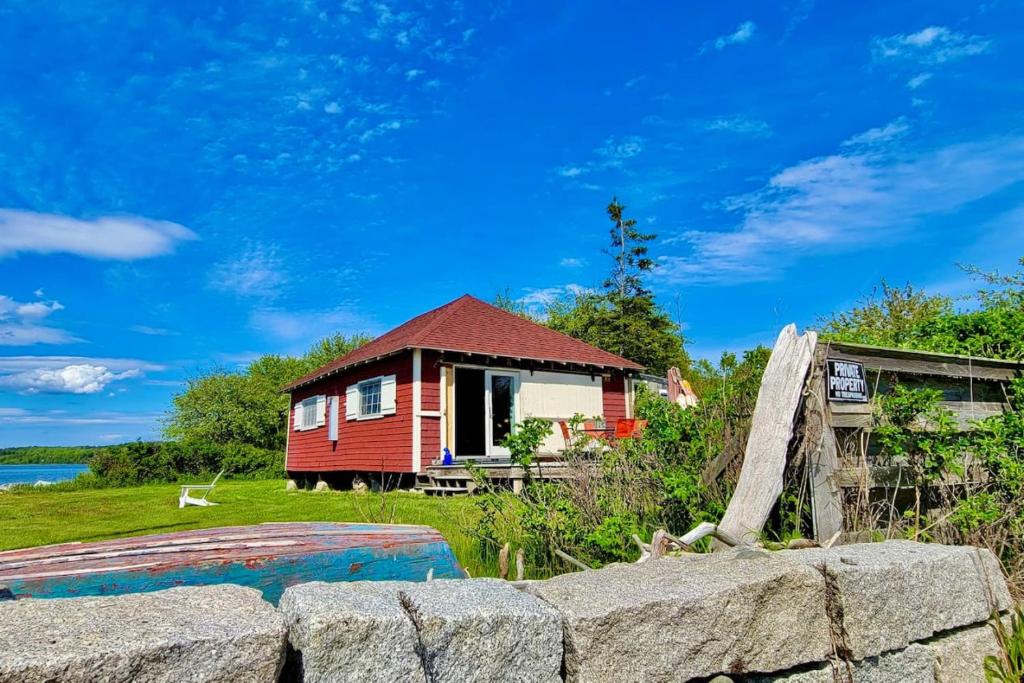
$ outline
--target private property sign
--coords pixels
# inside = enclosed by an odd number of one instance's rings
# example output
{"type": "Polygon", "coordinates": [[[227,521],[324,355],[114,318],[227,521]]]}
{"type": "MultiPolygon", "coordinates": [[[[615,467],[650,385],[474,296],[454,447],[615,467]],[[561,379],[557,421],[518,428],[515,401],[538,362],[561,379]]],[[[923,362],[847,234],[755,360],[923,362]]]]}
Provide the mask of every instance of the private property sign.
{"type": "Polygon", "coordinates": [[[868,403],[868,393],[865,372],[863,364],[859,362],[829,359],[827,363],[828,400],[832,401],[864,403],[868,403]]]}

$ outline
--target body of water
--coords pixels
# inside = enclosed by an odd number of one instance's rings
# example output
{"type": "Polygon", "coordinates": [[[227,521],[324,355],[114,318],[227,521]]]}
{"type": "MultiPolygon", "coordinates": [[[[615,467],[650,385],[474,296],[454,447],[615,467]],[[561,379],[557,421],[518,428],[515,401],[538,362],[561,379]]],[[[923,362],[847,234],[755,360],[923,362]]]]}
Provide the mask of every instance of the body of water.
{"type": "Polygon", "coordinates": [[[34,484],[39,481],[44,481],[50,483],[75,478],[78,474],[88,470],[88,465],[82,464],[30,464],[8,465],[0,464],[0,487],[15,484],[34,484]]]}

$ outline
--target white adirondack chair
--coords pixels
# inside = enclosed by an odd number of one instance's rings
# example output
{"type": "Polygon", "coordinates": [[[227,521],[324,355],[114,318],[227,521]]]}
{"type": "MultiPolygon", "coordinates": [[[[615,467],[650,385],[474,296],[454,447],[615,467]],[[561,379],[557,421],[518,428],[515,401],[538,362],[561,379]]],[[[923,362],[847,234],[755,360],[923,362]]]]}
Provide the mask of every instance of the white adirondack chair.
{"type": "Polygon", "coordinates": [[[217,503],[208,501],[207,497],[214,488],[220,477],[224,474],[224,470],[221,470],[210,484],[206,485],[182,485],[179,500],[179,508],[183,508],[188,505],[205,506],[217,505],[217,503]],[[193,492],[200,492],[203,494],[198,497],[193,497],[189,494],[193,492]]]}

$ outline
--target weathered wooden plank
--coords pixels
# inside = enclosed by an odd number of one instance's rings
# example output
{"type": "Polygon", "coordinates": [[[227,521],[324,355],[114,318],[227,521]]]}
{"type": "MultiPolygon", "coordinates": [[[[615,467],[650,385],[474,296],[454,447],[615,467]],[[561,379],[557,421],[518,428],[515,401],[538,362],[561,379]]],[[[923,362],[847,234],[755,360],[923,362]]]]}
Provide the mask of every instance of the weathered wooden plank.
{"type": "MultiPolygon", "coordinates": [[[[911,470],[904,466],[886,466],[856,467],[836,469],[833,475],[834,484],[839,488],[859,488],[863,487],[872,488],[913,488],[913,475],[911,470]]],[[[966,478],[951,473],[946,475],[941,481],[932,485],[952,485],[977,484],[984,483],[986,478],[983,474],[976,471],[971,471],[966,478]]]]}
{"type": "Polygon", "coordinates": [[[843,530],[843,506],[840,488],[835,485],[832,476],[839,464],[835,437],[831,424],[829,403],[826,399],[825,372],[825,351],[820,347],[815,351],[815,362],[810,387],[810,396],[806,413],[807,429],[816,429],[820,435],[818,445],[808,453],[807,465],[810,469],[811,506],[814,537],[820,543],[824,543],[843,530]]]}
{"type": "Polygon", "coordinates": [[[984,357],[953,354],[931,351],[890,347],[885,347],[841,341],[829,341],[826,342],[831,349],[898,358],[904,358],[917,359],[922,358],[967,365],[967,364],[990,367],[1020,370],[1024,369],[1024,363],[1018,361],[984,357]]]}
{"type": "Polygon", "coordinates": [[[740,476],[734,493],[718,528],[727,534],[751,543],[755,541],[783,487],[783,478],[789,444],[792,438],[794,418],[799,406],[816,344],[816,334],[812,331],[801,336],[797,334],[795,325],[791,324],[783,328],[776,342],[763,376],[756,403],[740,476]]]}
{"type": "Polygon", "coordinates": [[[960,378],[966,379],[972,377],[978,380],[1006,381],[1024,374],[1024,364],[988,359],[961,357],[902,350],[880,349],[843,344],[831,343],[828,358],[860,362],[870,370],[960,378]]]}
{"type": "Polygon", "coordinates": [[[870,413],[866,414],[833,414],[831,423],[833,428],[851,428],[868,429],[873,426],[873,416],[870,413]]]}
{"type": "Polygon", "coordinates": [[[736,452],[730,449],[724,449],[706,464],[701,473],[702,482],[707,486],[711,486],[737,456],[736,452]]]}
{"type": "Polygon", "coordinates": [[[855,403],[833,402],[830,405],[830,412],[834,415],[871,415],[873,411],[871,403],[855,403]]]}

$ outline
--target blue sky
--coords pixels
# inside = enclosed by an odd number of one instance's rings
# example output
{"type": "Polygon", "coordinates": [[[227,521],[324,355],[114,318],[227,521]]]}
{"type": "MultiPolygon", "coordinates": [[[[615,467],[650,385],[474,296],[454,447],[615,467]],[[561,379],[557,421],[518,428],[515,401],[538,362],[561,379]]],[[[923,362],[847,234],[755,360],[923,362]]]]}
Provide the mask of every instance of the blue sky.
{"type": "Polygon", "coordinates": [[[74,1],[0,4],[0,445],[100,443],[158,435],[160,418],[183,379],[216,367],[233,368],[264,352],[298,352],[329,331],[377,333],[466,292],[488,299],[505,288],[532,305],[573,288],[598,286],[606,270],[604,205],[616,194],[641,223],[658,233],[656,294],[684,322],[694,356],[708,357],[772,340],[781,325],[851,305],[882,277],[956,295],[970,287],[955,262],[1009,270],[1024,251],[1024,10],[1020,2],[730,2],[574,3],[394,2],[167,3],[74,1]]]}

